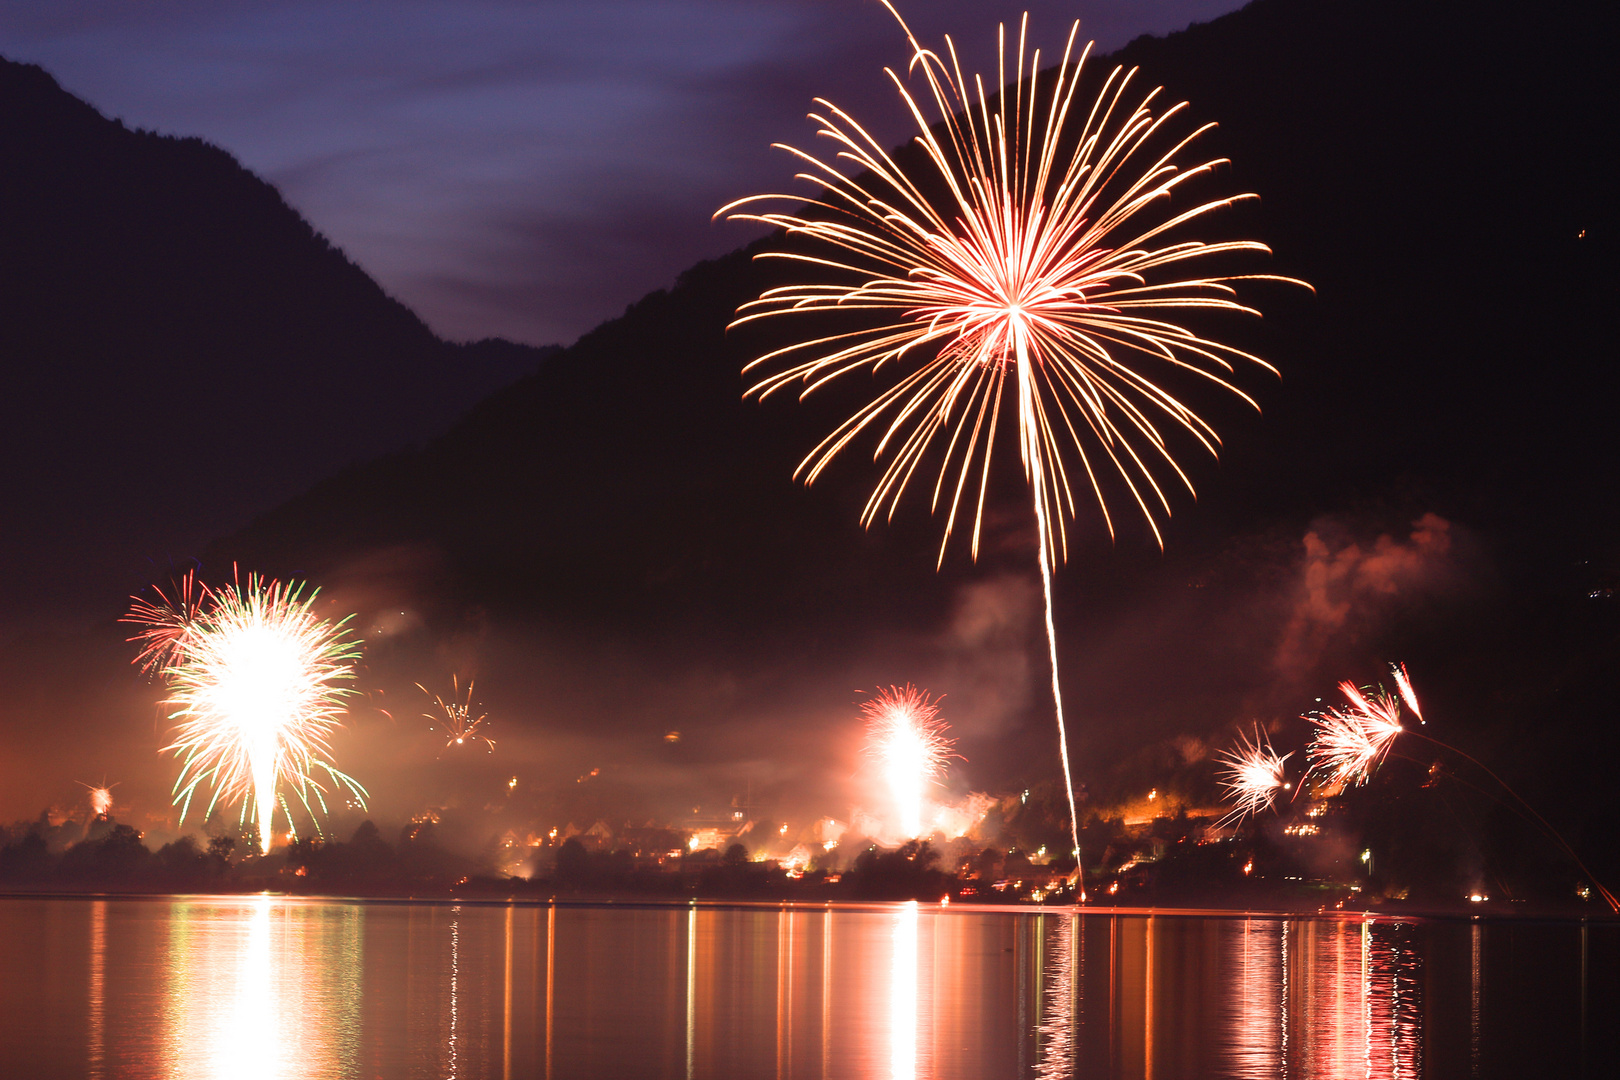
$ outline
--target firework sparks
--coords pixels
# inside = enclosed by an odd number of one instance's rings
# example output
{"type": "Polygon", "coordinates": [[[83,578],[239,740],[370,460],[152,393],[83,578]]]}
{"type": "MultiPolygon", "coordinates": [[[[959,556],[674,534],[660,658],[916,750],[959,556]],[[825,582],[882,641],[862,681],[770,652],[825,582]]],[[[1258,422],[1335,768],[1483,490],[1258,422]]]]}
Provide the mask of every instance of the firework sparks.
{"type": "Polygon", "coordinates": [[[1213,454],[1219,441],[1212,427],[1157,380],[1169,372],[1208,382],[1255,404],[1227,378],[1241,362],[1274,371],[1264,360],[1166,320],[1177,311],[1256,313],[1237,299],[1234,282],[1281,277],[1186,273],[1191,260],[1268,252],[1252,240],[1208,243],[1173,236],[1183,227],[1250,194],[1169,209],[1186,183],[1217,168],[1219,159],[1184,167],[1175,160],[1209,125],[1170,139],[1165,127],[1186,103],[1152,116],[1154,91],[1127,105],[1134,72],[1113,71],[1090,107],[1076,99],[1089,44],[1075,57],[1076,22],[1059,67],[1042,78],[1040,52],[1026,53],[1027,20],[1020,30],[1010,83],[1003,27],[996,97],[965,77],[949,38],[946,59],[920,45],[888,0],[883,0],[906,34],[941,121],[937,131],[896,73],[886,71],[919,128],[915,165],[901,166],[854,118],[819,98],[826,115],[811,114],[849,171],[787,146],[824,194],[801,213],[754,211],[755,203],[804,198],[769,194],[741,199],[716,212],[781,228],[814,248],[766,253],[813,268],[820,281],[770,289],[740,309],[734,326],[776,316],[860,312],[869,321],[767,353],[744,370],[781,365],[748,391],[763,398],[797,383],[801,398],[849,371],[895,366],[896,379],[811,451],[794,474],[811,483],[859,436],[877,434],[875,457],[888,459],[861,518],[893,517],[908,486],[940,445],[930,508],[946,507],[940,561],[960,516],[972,516],[971,551],[977,556],[997,433],[1011,429],[1033,500],[1059,742],[1076,852],[1078,837],[1051,610],[1051,563],[1067,555],[1066,521],[1078,513],[1077,487],[1090,489],[1111,536],[1114,530],[1104,484],[1121,483],[1161,543],[1157,515],[1171,513],[1167,486],[1193,487],[1169,445],[1175,432],[1213,454]]]}
{"type": "Polygon", "coordinates": [[[320,775],[364,804],[366,790],[332,764],[328,740],[339,721],[358,645],[347,637],[344,620],[334,625],[321,619],[311,610],[317,593],[304,597],[300,585],[265,581],[253,574],[246,583],[184,593],[184,604],[136,602],[125,619],[149,628],[129,640],[143,645],[136,662],[161,674],[170,685],[170,719],[177,723],[172,744],[164,748],[183,761],[173,792],[183,821],[200,787],[212,789],[205,818],[219,801],[241,801],[244,823],[252,810],[263,851],[269,852],[274,811],[285,785],[315,820],[315,805],[327,812],[320,775]]]}
{"type": "Polygon", "coordinates": [[[926,692],[909,685],[903,688],[891,686],[864,702],[861,708],[867,727],[867,751],[880,762],[883,774],[897,806],[901,831],[906,837],[917,837],[922,831],[924,793],[927,785],[939,778],[952,754],[953,740],[945,737],[946,724],[939,716],[939,708],[926,692]]]}
{"type": "Polygon", "coordinates": [[[1312,771],[1321,771],[1333,787],[1364,784],[1388,752],[1394,740],[1402,731],[1400,701],[1381,688],[1360,689],[1348,680],[1338,686],[1349,704],[1304,716],[1316,729],[1307,751],[1312,771]]]}
{"type": "Polygon", "coordinates": [[[1285,776],[1284,763],[1292,754],[1278,756],[1256,723],[1253,740],[1240,730],[1238,747],[1220,753],[1223,771],[1221,782],[1235,805],[1221,821],[1241,821],[1245,816],[1254,815],[1270,807],[1279,793],[1291,787],[1285,776]]]}
{"type": "Polygon", "coordinates": [[[491,753],[495,745],[494,740],[481,733],[488,720],[487,714],[473,715],[473,696],[474,684],[470,681],[463,701],[457,680],[453,675],[453,694],[449,702],[418,683],[419,688],[432,699],[436,712],[424,713],[425,717],[435,723],[429,730],[440,730],[447,739],[441,753],[470,742],[484,742],[491,753]]]}
{"type": "Polygon", "coordinates": [[[137,624],[145,628],[128,640],[139,644],[140,648],[135,663],[145,675],[159,675],[180,657],[182,643],[197,617],[208,594],[206,587],[197,582],[193,572],[188,572],[172,584],[169,592],[153,587],[154,601],[132,596],[132,608],[119,621],[137,624]]]}
{"type": "Polygon", "coordinates": [[[99,817],[109,817],[113,804],[112,789],[119,784],[106,784],[104,780],[99,786],[83,782],[78,782],[87,789],[87,797],[94,816],[99,817]]]}

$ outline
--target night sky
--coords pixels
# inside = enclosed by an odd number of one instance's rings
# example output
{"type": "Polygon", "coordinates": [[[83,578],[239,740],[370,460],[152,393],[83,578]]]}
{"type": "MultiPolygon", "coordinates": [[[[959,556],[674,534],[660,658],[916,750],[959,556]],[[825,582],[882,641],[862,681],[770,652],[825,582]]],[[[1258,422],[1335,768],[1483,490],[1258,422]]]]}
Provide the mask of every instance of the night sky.
{"type": "MultiPolygon", "coordinates": [[[[277,2],[35,3],[0,2],[0,55],[45,66],[68,90],[133,127],[202,137],[232,152],[441,335],[456,341],[496,336],[533,344],[567,343],[698,260],[731,250],[750,235],[740,226],[710,223],[712,211],[743,194],[781,187],[791,174],[788,159],[769,144],[806,141],[811,100],[819,95],[873,121],[879,134],[902,136],[881,68],[907,60],[903,38],[876,0],[509,2],[277,2]]],[[[905,13],[924,41],[952,32],[974,65],[988,64],[995,25],[1029,10],[1036,43],[1059,50],[1073,19],[1106,51],[1144,33],[1165,33],[1237,8],[1236,0],[1099,0],[1081,5],[1040,0],[1024,5],[953,0],[910,5],[905,13]]]]}

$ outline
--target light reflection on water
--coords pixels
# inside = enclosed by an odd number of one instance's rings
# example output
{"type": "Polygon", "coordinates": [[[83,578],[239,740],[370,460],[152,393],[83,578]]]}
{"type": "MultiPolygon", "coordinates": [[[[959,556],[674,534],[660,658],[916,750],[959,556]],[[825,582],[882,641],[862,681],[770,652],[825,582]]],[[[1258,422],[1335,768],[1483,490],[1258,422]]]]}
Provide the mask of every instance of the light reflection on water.
{"type": "Polygon", "coordinates": [[[33,1077],[685,1077],[857,1078],[891,1080],[994,1076],[1075,1077],[1397,1078],[1538,1075],[1607,1075],[1615,1048],[1582,1041],[1620,997],[1620,926],[1335,918],[1204,917],[1141,913],[977,911],[912,904],[850,908],[358,904],[263,897],[151,900],[0,899],[0,1073],[33,1077]]]}

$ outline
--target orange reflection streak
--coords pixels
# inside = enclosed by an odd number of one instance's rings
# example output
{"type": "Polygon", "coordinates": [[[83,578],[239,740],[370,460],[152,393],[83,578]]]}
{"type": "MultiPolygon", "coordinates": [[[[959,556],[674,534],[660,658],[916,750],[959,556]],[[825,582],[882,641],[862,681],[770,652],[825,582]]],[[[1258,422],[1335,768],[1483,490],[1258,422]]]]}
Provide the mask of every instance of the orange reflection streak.
{"type": "Polygon", "coordinates": [[[105,945],[107,900],[98,900],[91,903],[89,1006],[89,1073],[92,1080],[102,1080],[105,1061],[105,945]]]}
{"type": "Polygon", "coordinates": [[[896,913],[893,934],[893,955],[890,986],[890,1073],[892,1080],[915,1080],[917,1072],[918,1000],[918,903],[911,901],[903,905],[896,913]]]}
{"type": "Polygon", "coordinates": [[[776,1073],[779,1080],[791,1069],[792,1051],[792,981],[795,957],[794,946],[794,927],[791,915],[784,909],[778,914],[777,941],[778,946],[777,965],[776,1036],[777,1042],[776,1073]]]}
{"type": "Polygon", "coordinates": [[[1224,966],[1237,976],[1228,984],[1222,1029],[1228,1035],[1227,1054],[1231,1074],[1244,1077],[1285,1076],[1283,1049],[1285,1037],[1284,964],[1281,949],[1282,926],[1278,921],[1249,919],[1225,938],[1224,966]]]}
{"type": "Polygon", "coordinates": [[[547,937],[546,987],[545,1026],[545,1076],[550,1080],[553,1074],[554,995],[555,975],[555,935],[556,907],[553,903],[548,912],[547,937]]]}
{"type": "Polygon", "coordinates": [[[686,1077],[690,1080],[695,1076],[696,998],[697,960],[695,947],[697,932],[697,908],[693,906],[688,909],[686,936],[687,940],[686,999],[686,1077]]]}
{"type": "MultiPolygon", "coordinates": [[[[1482,926],[1476,922],[1471,925],[1470,1012],[1470,1071],[1473,1076],[1479,1076],[1481,1071],[1481,978],[1482,956],[1482,926]]],[[[1583,992],[1584,988],[1584,955],[1583,951],[1583,992]]],[[[1584,1033],[1584,1000],[1583,996],[1583,1037],[1584,1033]]],[[[1583,923],[1582,931],[1584,943],[1585,927],[1583,923]]]]}
{"type": "Polygon", "coordinates": [[[822,926],[821,1026],[821,1078],[825,1080],[829,1073],[829,1060],[831,1044],[831,993],[832,989],[831,972],[832,950],[832,912],[830,907],[823,911],[822,926]]]}
{"type": "Polygon", "coordinates": [[[1155,943],[1157,921],[1151,914],[1146,921],[1145,931],[1144,994],[1144,1075],[1148,1080],[1152,1080],[1154,1073],[1153,1063],[1154,1017],[1155,995],[1154,991],[1155,943]]]}
{"type": "Polygon", "coordinates": [[[510,1080],[511,1072],[512,1048],[511,1043],[512,1029],[513,935],[513,908],[509,905],[506,910],[505,931],[503,1022],[503,1080],[510,1080]]]}

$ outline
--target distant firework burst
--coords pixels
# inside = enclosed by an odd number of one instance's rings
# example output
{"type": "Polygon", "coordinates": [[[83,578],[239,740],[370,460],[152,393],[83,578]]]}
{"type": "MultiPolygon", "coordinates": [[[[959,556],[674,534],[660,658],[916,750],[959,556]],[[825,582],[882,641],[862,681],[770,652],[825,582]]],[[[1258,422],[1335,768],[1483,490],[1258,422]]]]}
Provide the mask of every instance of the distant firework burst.
{"type": "Polygon", "coordinates": [[[128,640],[140,646],[135,663],[145,675],[160,675],[179,658],[182,645],[208,594],[207,588],[197,581],[193,572],[188,572],[171,584],[168,590],[153,587],[154,601],[133,596],[131,609],[120,621],[136,624],[145,628],[128,640]]]}
{"type": "Polygon", "coordinates": [[[489,751],[493,751],[496,742],[483,732],[488,722],[487,714],[474,715],[473,697],[474,685],[470,680],[464,701],[459,688],[459,681],[453,676],[453,692],[449,702],[420,684],[416,685],[432,700],[435,711],[422,714],[434,724],[429,728],[442,734],[446,741],[440,754],[468,743],[485,742],[489,751]]]}
{"type": "MultiPolygon", "coordinates": [[[[1320,772],[1332,787],[1364,784],[1388,752],[1396,736],[1402,732],[1400,701],[1381,688],[1359,688],[1347,680],[1338,686],[1348,703],[1304,716],[1316,731],[1307,751],[1312,771],[1320,772]]],[[[1408,682],[1402,692],[1411,694],[1408,682]]]]}
{"type": "Polygon", "coordinates": [[[94,817],[109,817],[114,801],[111,789],[119,785],[115,784],[108,785],[104,782],[99,785],[88,784],[81,781],[81,785],[87,789],[87,798],[94,817]]]}
{"type": "Polygon", "coordinates": [[[1253,741],[1240,730],[1238,747],[1220,753],[1222,772],[1220,780],[1234,806],[1221,820],[1237,822],[1271,807],[1280,793],[1290,787],[1284,771],[1285,762],[1293,754],[1277,755],[1266,736],[1256,724],[1253,741]]]}
{"type": "Polygon", "coordinates": [[[347,636],[346,620],[331,624],[313,613],[316,590],[305,596],[297,583],[282,584],[251,575],[244,587],[238,582],[214,589],[194,585],[176,604],[160,593],[158,605],[137,599],[125,620],[148,628],[130,639],[143,647],[136,662],[164,677],[171,691],[164,704],[173,707],[174,741],[166,748],[183,762],[173,791],[183,822],[199,789],[210,789],[205,818],[218,802],[241,802],[244,822],[251,814],[257,825],[262,851],[270,848],[274,813],[283,787],[292,791],[312,819],[327,810],[321,777],[335,789],[347,790],[363,807],[367,792],[331,762],[329,736],[338,726],[359,646],[347,636]]]}
{"type": "Polygon", "coordinates": [[[1027,17],[1012,58],[1002,29],[993,98],[979,78],[966,78],[949,37],[944,57],[921,46],[889,0],[883,0],[910,40],[910,66],[927,81],[934,122],[893,70],[886,71],[919,130],[908,156],[897,160],[853,118],[824,99],[811,117],[837,149],[833,162],[787,146],[820,196],[760,195],[737,200],[716,213],[780,228],[809,245],[762,254],[801,265],[812,280],[769,289],[739,310],[734,326],[777,317],[855,313],[852,321],[760,356],[744,371],[771,369],[748,392],[762,398],[795,386],[801,398],[850,372],[892,369],[892,381],[810,452],[795,473],[809,484],[848,446],[869,436],[885,466],[862,514],[863,525],[894,514],[909,485],[921,475],[933,511],[945,510],[940,562],[960,516],[971,518],[971,551],[977,556],[998,431],[1013,439],[1032,495],[1060,752],[1076,852],[1078,835],[1052,618],[1051,563],[1067,555],[1067,524],[1088,488],[1111,536],[1115,530],[1104,489],[1121,486],[1162,544],[1157,517],[1172,512],[1166,488],[1193,486],[1171,450],[1171,435],[1214,454],[1220,441],[1213,428],[1163,381],[1166,375],[1252,399],[1227,378],[1240,363],[1275,372],[1260,358],[1169,321],[1178,314],[1257,313],[1236,298],[1238,281],[1293,281],[1272,275],[1199,272],[1203,261],[1268,253],[1257,241],[1204,242],[1184,237],[1184,227],[1252,195],[1186,202],[1183,186],[1224,164],[1222,159],[1179,165],[1182,152],[1212,124],[1172,137],[1166,127],[1185,102],[1152,116],[1156,90],[1137,97],[1130,87],[1136,73],[1115,69],[1091,103],[1077,97],[1089,44],[1075,56],[1076,22],[1059,66],[1043,75],[1041,54],[1026,51],[1027,17]],[[753,210],[761,202],[789,205],[783,211],[753,210]]]}
{"type": "Polygon", "coordinates": [[[938,780],[952,754],[955,741],[944,736],[948,726],[940,717],[938,704],[930,699],[928,693],[909,684],[903,688],[892,686],[875,694],[861,705],[867,733],[867,752],[878,761],[897,808],[899,829],[905,836],[915,838],[922,832],[924,794],[928,785],[938,780]]]}

